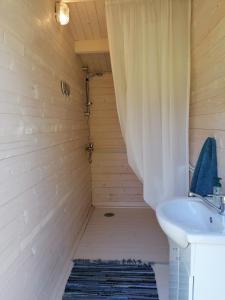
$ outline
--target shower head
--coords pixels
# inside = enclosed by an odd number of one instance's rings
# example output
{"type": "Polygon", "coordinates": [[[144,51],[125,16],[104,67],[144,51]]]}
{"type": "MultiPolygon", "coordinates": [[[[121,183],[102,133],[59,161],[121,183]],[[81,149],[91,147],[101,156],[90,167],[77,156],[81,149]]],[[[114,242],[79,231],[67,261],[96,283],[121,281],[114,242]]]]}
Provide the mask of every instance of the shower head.
{"type": "Polygon", "coordinates": [[[89,79],[96,76],[99,77],[103,76],[103,73],[101,72],[96,72],[94,73],[88,73],[88,77],[89,79]]]}
{"type": "Polygon", "coordinates": [[[87,72],[89,71],[87,66],[83,66],[82,69],[82,71],[89,73],[87,72]]]}
{"type": "Polygon", "coordinates": [[[86,75],[88,79],[90,79],[96,76],[99,77],[103,76],[103,73],[97,72],[95,73],[87,73],[86,75]]]}
{"type": "Polygon", "coordinates": [[[97,72],[96,71],[95,76],[102,77],[103,75],[103,73],[101,72],[97,72]]]}
{"type": "Polygon", "coordinates": [[[82,68],[83,72],[87,73],[86,74],[86,78],[88,79],[92,79],[91,78],[96,76],[99,77],[103,76],[103,73],[101,72],[89,72],[89,68],[87,66],[83,66],[82,68]]]}

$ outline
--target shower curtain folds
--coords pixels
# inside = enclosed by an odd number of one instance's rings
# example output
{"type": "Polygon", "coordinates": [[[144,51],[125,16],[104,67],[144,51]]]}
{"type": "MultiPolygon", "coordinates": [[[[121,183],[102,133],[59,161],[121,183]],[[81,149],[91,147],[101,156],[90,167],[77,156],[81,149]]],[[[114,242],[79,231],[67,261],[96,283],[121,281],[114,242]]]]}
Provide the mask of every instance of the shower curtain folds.
{"type": "Polygon", "coordinates": [[[154,209],[159,203],[172,197],[186,194],[188,190],[188,130],[190,54],[190,0],[106,0],[106,11],[109,42],[118,113],[122,132],[126,145],[129,163],[135,173],[143,183],[145,201],[154,209]]]}

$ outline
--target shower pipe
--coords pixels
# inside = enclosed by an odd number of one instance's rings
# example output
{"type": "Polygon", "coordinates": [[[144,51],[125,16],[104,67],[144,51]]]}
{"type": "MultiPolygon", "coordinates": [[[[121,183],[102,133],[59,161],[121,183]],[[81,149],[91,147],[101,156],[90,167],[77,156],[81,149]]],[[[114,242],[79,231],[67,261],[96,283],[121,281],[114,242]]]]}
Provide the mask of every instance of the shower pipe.
{"type": "Polygon", "coordinates": [[[82,69],[85,73],[85,84],[86,100],[86,108],[85,115],[89,117],[91,112],[91,108],[92,102],[90,101],[89,86],[90,80],[91,78],[96,76],[100,77],[103,76],[103,73],[99,72],[92,73],[90,72],[89,71],[88,67],[83,67],[82,69]]]}
{"type": "Polygon", "coordinates": [[[88,153],[88,160],[91,165],[92,161],[92,156],[94,149],[94,145],[91,141],[90,128],[90,121],[91,107],[92,103],[90,99],[90,79],[95,76],[103,76],[103,73],[99,72],[93,73],[89,72],[89,71],[88,67],[83,67],[82,69],[85,73],[85,94],[86,100],[85,104],[86,108],[84,113],[87,118],[88,136],[88,143],[86,146],[86,150],[88,153]]]}

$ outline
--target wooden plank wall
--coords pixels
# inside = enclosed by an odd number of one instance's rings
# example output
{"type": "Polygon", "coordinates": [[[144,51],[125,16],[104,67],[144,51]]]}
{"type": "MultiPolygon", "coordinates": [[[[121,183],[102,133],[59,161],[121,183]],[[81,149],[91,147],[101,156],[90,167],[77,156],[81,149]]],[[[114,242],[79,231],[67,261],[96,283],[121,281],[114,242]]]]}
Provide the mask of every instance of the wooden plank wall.
{"type": "MultiPolygon", "coordinates": [[[[69,3],[69,7],[70,5],[71,20],[70,24],[74,38],[74,40],[84,40],[107,39],[107,28],[106,23],[105,4],[105,0],[100,0],[96,1],[90,1],[69,3]]],[[[83,65],[89,67],[89,72],[111,72],[111,66],[110,57],[109,53],[103,53],[101,54],[84,54],[80,55],[81,60],[83,65]]]]}
{"type": "Polygon", "coordinates": [[[93,205],[98,206],[123,207],[146,206],[143,200],[142,185],[134,174],[128,164],[125,145],[122,137],[117,114],[116,104],[113,81],[111,73],[105,73],[103,77],[95,77],[90,80],[90,91],[91,101],[93,102],[90,125],[91,129],[91,137],[95,147],[92,166],[92,193],[93,205]]]}
{"type": "Polygon", "coordinates": [[[219,174],[223,179],[223,183],[225,187],[225,37],[225,0],[192,0],[192,61],[191,84],[190,126],[190,159],[192,164],[195,164],[201,147],[205,139],[209,136],[216,137],[218,148],[219,170],[219,174]]]}
{"type": "Polygon", "coordinates": [[[0,1],[0,299],[11,300],[61,300],[65,281],[71,266],[71,261],[81,228],[85,221],[91,204],[91,184],[90,167],[83,147],[87,142],[87,124],[83,114],[84,108],[84,79],[80,67],[80,62],[75,56],[73,48],[73,39],[68,27],[63,28],[56,24],[54,14],[55,0],[40,0],[36,1],[23,0],[19,1],[0,1]],[[66,80],[71,86],[72,95],[68,98],[63,97],[60,90],[60,79],[66,80]]]}

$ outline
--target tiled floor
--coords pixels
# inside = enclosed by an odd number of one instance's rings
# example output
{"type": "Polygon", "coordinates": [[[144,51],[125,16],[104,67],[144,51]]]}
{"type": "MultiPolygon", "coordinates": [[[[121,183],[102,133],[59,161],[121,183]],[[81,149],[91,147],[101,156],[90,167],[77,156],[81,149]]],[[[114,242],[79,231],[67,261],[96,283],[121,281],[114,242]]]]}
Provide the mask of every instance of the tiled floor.
{"type": "Polygon", "coordinates": [[[168,243],[156,220],[155,214],[151,209],[141,208],[111,208],[96,208],[91,217],[87,226],[76,253],[75,258],[98,259],[104,259],[108,260],[113,259],[127,259],[131,258],[136,259],[140,259],[143,261],[150,261],[155,263],[154,267],[156,276],[160,300],[168,300],[168,243]],[[103,215],[107,212],[111,212],[115,214],[113,217],[106,217],[103,215]]]}

